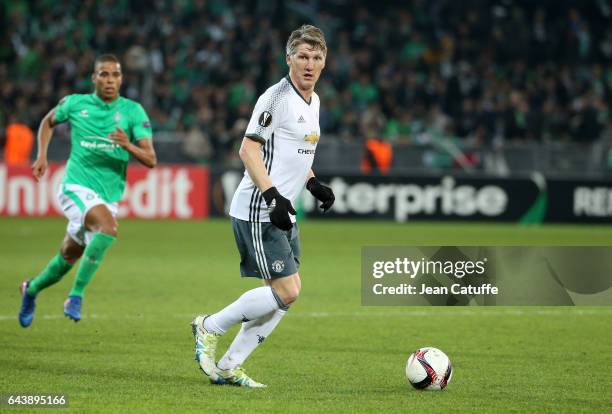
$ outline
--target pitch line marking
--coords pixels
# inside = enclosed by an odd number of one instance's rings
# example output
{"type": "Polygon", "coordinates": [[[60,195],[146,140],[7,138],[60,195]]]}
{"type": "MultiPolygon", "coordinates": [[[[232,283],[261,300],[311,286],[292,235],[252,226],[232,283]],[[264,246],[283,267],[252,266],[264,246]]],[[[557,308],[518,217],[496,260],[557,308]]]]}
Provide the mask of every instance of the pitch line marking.
{"type": "MultiPolygon", "coordinates": [[[[527,315],[550,316],[575,315],[581,316],[590,315],[612,315],[612,309],[565,309],[561,310],[551,309],[502,309],[498,310],[494,309],[490,309],[470,310],[466,309],[444,310],[416,310],[394,311],[382,312],[378,311],[368,312],[359,311],[355,312],[301,312],[287,313],[292,317],[325,318],[348,317],[386,317],[393,316],[397,317],[406,316],[498,316],[502,315],[517,316],[527,315]]],[[[148,316],[160,317],[156,314],[127,316],[123,316],[103,314],[85,314],[82,319],[109,319],[113,320],[132,319],[144,319],[148,316]]],[[[46,315],[37,316],[38,319],[51,320],[63,319],[66,317],[62,314],[46,315]]],[[[175,313],[177,314],[166,315],[177,319],[192,318],[196,313],[175,313]]],[[[17,319],[17,315],[0,315],[0,321],[13,321],[17,319]]]]}

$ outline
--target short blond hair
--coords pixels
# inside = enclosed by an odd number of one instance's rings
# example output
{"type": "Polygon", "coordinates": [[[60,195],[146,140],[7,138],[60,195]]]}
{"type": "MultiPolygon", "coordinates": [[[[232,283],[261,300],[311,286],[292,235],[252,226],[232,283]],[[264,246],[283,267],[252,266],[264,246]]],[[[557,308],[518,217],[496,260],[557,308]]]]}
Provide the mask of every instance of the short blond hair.
{"type": "Polygon", "coordinates": [[[288,39],[286,47],[286,53],[293,56],[296,52],[299,45],[306,43],[315,49],[320,50],[326,55],[327,51],[326,41],[323,32],[318,28],[312,25],[302,25],[301,27],[293,31],[288,39]]]}

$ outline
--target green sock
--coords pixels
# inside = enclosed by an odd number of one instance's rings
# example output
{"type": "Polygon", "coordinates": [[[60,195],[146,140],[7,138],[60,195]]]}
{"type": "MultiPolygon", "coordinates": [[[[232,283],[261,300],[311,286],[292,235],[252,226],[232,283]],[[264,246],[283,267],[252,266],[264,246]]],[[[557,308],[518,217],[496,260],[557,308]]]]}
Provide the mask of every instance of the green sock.
{"type": "Polygon", "coordinates": [[[115,237],[104,233],[96,233],[85,249],[80,266],[77,272],[75,280],[69,296],[78,296],[83,297],[85,287],[88,285],[104,257],[106,251],[116,239],[115,237]]]}
{"type": "Polygon", "coordinates": [[[35,296],[42,290],[58,282],[73,266],[73,264],[69,263],[59,254],[58,254],[52,258],[42,272],[33,279],[30,282],[26,292],[31,296],[35,296]]]}

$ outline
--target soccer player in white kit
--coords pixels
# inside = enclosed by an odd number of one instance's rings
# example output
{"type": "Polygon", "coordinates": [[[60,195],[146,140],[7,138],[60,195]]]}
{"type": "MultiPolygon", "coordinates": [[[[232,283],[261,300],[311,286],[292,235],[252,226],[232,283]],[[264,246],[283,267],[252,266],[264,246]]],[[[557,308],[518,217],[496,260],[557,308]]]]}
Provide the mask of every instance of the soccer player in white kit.
{"type": "Polygon", "coordinates": [[[301,285],[298,269],[300,263],[299,232],[292,204],[304,186],[319,200],[324,211],[331,208],[335,198],[331,189],[318,181],[311,168],[320,134],[319,119],[319,97],[313,90],[325,64],[327,49],[322,30],[310,25],[305,25],[291,33],[286,46],[286,59],[290,73],[259,97],[247,128],[239,153],[246,170],[243,178],[232,200],[230,211],[235,238],[241,259],[240,266],[242,276],[261,278],[264,286],[247,291],[235,301],[217,313],[197,316],[191,323],[195,341],[195,357],[204,373],[216,384],[229,384],[250,387],[266,387],[247,376],[242,367],[245,360],[278,324],[290,306],[299,296],[301,285]],[[218,339],[231,327],[241,321],[242,327],[225,354],[216,365],[215,355],[218,339]]]}

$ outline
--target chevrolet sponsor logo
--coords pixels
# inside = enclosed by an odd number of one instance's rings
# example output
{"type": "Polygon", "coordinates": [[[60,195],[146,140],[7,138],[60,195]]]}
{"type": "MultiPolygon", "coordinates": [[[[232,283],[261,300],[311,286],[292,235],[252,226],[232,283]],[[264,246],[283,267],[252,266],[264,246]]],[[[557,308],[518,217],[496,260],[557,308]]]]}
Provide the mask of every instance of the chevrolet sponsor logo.
{"type": "Polygon", "coordinates": [[[304,140],[314,145],[319,141],[320,137],[317,133],[314,131],[307,135],[306,134],[304,140]]]}

